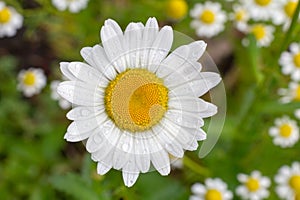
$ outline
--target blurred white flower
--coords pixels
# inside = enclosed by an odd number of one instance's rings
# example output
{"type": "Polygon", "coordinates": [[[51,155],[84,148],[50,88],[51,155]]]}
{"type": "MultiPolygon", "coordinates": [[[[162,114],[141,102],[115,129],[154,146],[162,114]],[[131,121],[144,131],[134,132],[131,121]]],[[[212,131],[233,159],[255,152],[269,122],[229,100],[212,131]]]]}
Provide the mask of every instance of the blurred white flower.
{"type": "Polygon", "coordinates": [[[191,27],[195,29],[196,29],[196,34],[200,37],[207,37],[209,38],[215,36],[224,30],[225,26],[224,25],[227,19],[226,16],[225,12],[221,9],[221,4],[208,1],[206,3],[202,4],[197,3],[194,7],[190,12],[191,17],[194,18],[191,23],[191,27]]]}
{"type": "Polygon", "coordinates": [[[290,166],[286,166],[286,165],[281,167],[278,172],[274,179],[277,184],[276,191],[277,194],[281,199],[286,200],[295,200],[299,199],[300,191],[300,164],[299,162],[295,162],[290,166]]]}
{"type": "Polygon", "coordinates": [[[275,126],[274,126],[269,129],[269,134],[272,138],[273,136],[273,142],[274,144],[283,148],[292,147],[299,139],[299,129],[297,125],[296,121],[293,120],[286,116],[283,116],[285,117],[275,119],[275,126]]]}
{"type": "Polygon", "coordinates": [[[300,101],[300,84],[296,82],[290,82],[288,88],[280,88],[278,91],[278,95],[283,96],[278,100],[282,103],[289,103],[293,101],[300,101]]]}
{"type": "Polygon", "coordinates": [[[274,38],[273,31],[274,33],[274,27],[269,25],[261,24],[253,24],[255,25],[251,25],[248,29],[248,32],[254,35],[255,38],[258,46],[261,47],[266,47],[270,45],[274,38]]]}
{"type": "Polygon", "coordinates": [[[236,188],[236,194],[240,196],[242,199],[257,200],[264,199],[269,197],[269,193],[268,188],[270,187],[271,183],[270,179],[266,176],[262,176],[260,172],[258,171],[253,171],[250,175],[242,174],[238,174],[237,179],[243,184],[236,188]]]}
{"type": "Polygon", "coordinates": [[[147,173],[150,169],[150,162],[161,175],[168,175],[170,171],[170,161],[169,154],[182,159],[185,150],[196,150],[198,146],[197,141],[206,139],[206,134],[201,128],[204,123],[203,118],[210,117],[218,111],[216,106],[199,98],[222,80],[218,74],[211,72],[201,72],[201,65],[198,61],[204,52],[207,44],[202,41],[196,41],[179,47],[170,53],[173,42],[173,29],[169,26],[164,26],[160,31],[156,18],[149,18],[145,26],[141,23],[130,23],[124,32],[114,20],[109,19],[105,21],[100,33],[103,46],[86,47],[81,50],[81,54],[86,62],[61,62],[61,72],[71,81],[63,81],[58,87],[58,93],[67,100],[76,105],[67,115],[67,119],[74,120],[69,126],[65,135],[65,139],[74,142],[86,140],[86,148],[92,155],[92,159],[98,163],[97,168],[98,173],[102,175],[107,173],[112,168],[122,171],[123,179],[126,186],[131,187],[136,181],[140,173],[147,173]]]}
{"type": "Polygon", "coordinates": [[[192,194],[193,192],[192,196],[190,196],[189,200],[231,200],[233,197],[233,195],[231,191],[227,189],[227,184],[220,179],[221,178],[217,178],[213,179],[209,178],[205,180],[205,184],[195,183],[191,188],[192,194]]]}
{"type": "Polygon", "coordinates": [[[68,101],[61,97],[57,92],[57,89],[58,85],[62,82],[58,80],[53,80],[55,81],[52,81],[50,85],[51,91],[51,95],[52,99],[57,100],[59,104],[59,106],[63,109],[67,109],[71,108],[72,104],[68,101]]]}
{"type": "Polygon", "coordinates": [[[181,169],[183,168],[183,158],[177,158],[171,155],[170,156],[171,166],[172,168],[181,169]]]}
{"type": "Polygon", "coordinates": [[[235,26],[238,30],[242,32],[246,32],[248,27],[247,23],[249,19],[249,14],[246,8],[241,5],[236,4],[234,5],[233,6],[233,13],[232,13],[229,15],[230,19],[234,22],[235,26]]]}
{"type": "Polygon", "coordinates": [[[281,67],[282,73],[286,75],[290,75],[292,80],[296,81],[300,81],[300,43],[292,43],[290,46],[290,52],[288,51],[283,52],[280,57],[279,62],[279,63],[281,67]]]}
{"type": "Polygon", "coordinates": [[[87,7],[88,1],[90,0],[52,0],[52,3],[58,10],[63,11],[68,9],[69,11],[73,13],[77,13],[87,7]]]}
{"type": "Polygon", "coordinates": [[[17,29],[21,28],[23,24],[23,16],[18,13],[13,7],[7,6],[6,7],[5,2],[1,1],[0,2],[0,38],[4,37],[6,36],[11,37],[15,35],[17,31],[17,29]]]}
{"type": "Polygon", "coordinates": [[[41,90],[45,87],[46,83],[46,77],[42,69],[32,68],[30,68],[26,70],[21,70],[18,75],[18,81],[19,81],[18,85],[18,89],[21,90],[26,97],[30,97],[36,94],[40,93],[41,90]]]}
{"type": "MultiPolygon", "coordinates": [[[[297,6],[298,0],[283,0],[278,2],[280,2],[280,11],[274,19],[273,21],[275,25],[276,24],[279,25],[279,24],[283,24],[283,30],[287,30],[287,29],[289,26],[293,17],[297,6]]],[[[300,15],[298,17],[300,20],[300,15]]]]}

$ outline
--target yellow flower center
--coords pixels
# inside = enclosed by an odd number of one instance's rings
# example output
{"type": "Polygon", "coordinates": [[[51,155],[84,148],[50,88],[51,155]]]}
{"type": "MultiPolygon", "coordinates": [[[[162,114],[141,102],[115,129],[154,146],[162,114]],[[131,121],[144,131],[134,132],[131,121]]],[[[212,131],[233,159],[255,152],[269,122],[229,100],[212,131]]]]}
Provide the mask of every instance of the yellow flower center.
{"type": "Polygon", "coordinates": [[[5,7],[1,10],[0,11],[0,23],[4,23],[2,24],[9,22],[11,18],[11,11],[6,7],[5,7]]]}
{"type": "Polygon", "coordinates": [[[254,25],[252,28],[251,32],[252,32],[256,39],[256,40],[260,40],[264,38],[266,34],[266,31],[264,26],[262,25],[254,25]]]}
{"type": "Polygon", "coordinates": [[[291,177],[289,181],[289,184],[292,189],[296,192],[299,193],[300,191],[300,175],[295,175],[291,177]]]}
{"type": "Polygon", "coordinates": [[[217,191],[219,190],[214,189],[210,189],[206,192],[205,196],[205,200],[222,200],[222,196],[221,192],[217,191]]]}
{"type": "Polygon", "coordinates": [[[258,190],[260,188],[260,184],[258,180],[254,178],[249,178],[247,182],[246,181],[246,186],[250,192],[254,192],[258,190]]]}
{"type": "Polygon", "coordinates": [[[280,131],[280,135],[283,137],[288,138],[292,133],[292,127],[288,124],[285,124],[281,125],[279,129],[280,131]]]}
{"type": "Polygon", "coordinates": [[[235,17],[236,21],[243,21],[245,17],[245,11],[244,10],[240,10],[235,13],[235,17]]]}
{"type": "Polygon", "coordinates": [[[215,15],[211,10],[205,9],[207,10],[204,10],[200,16],[200,20],[205,23],[207,24],[211,24],[212,23],[215,21],[215,15]]]}
{"type": "Polygon", "coordinates": [[[186,2],[183,0],[169,0],[166,5],[167,13],[168,16],[173,19],[180,19],[184,17],[186,15],[188,7],[186,2]]]}
{"type": "Polygon", "coordinates": [[[294,92],[294,100],[299,101],[300,101],[300,85],[298,85],[294,92]]]}
{"type": "Polygon", "coordinates": [[[161,120],[168,107],[168,89],[163,85],[163,81],[154,74],[144,69],[130,69],[128,70],[117,75],[117,76],[114,80],[110,82],[105,91],[105,99],[104,99],[106,111],[108,115],[120,129],[127,130],[131,132],[143,131],[150,128],[161,120]]]}
{"type": "Polygon", "coordinates": [[[288,17],[292,18],[296,9],[297,3],[297,1],[293,2],[294,1],[289,1],[286,5],[285,3],[284,10],[285,12],[288,17]]]}
{"type": "Polygon", "coordinates": [[[24,85],[31,86],[33,86],[34,85],[36,81],[36,77],[34,73],[32,72],[27,72],[24,74],[23,81],[24,85]]]}
{"type": "Polygon", "coordinates": [[[293,61],[294,59],[294,65],[295,63],[296,67],[300,67],[300,52],[295,55],[294,56],[293,61]]]}
{"type": "Polygon", "coordinates": [[[261,6],[268,6],[266,5],[270,4],[271,0],[255,0],[256,4],[260,5],[261,6]]]}

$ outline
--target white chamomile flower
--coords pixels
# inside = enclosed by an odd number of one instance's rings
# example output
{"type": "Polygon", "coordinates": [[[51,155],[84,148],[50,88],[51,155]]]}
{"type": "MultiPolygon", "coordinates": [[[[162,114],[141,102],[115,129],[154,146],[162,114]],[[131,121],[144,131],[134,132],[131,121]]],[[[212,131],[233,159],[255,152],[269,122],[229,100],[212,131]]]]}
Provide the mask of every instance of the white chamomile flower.
{"type": "Polygon", "coordinates": [[[282,199],[287,200],[296,200],[300,199],[300,164],[299,162],[295,162],[290,166],[286,166],[286,165],[281,167],[278,172],[274,179],[277,184],[276,191],[277,195],[282,199]]]}
{"type": "MultiPolygon", "coordinates": [[[[291,22],[295,12],[297,6],[298,0],[284,0],[280,1],[281,6],[280,7],[280,14],[279,12],[276,18],[276,21],[273,22],[278,25],[279,24],[283,24],[283,30],[287,30],[290,25],[291,22]]],[[[299,20],[300,16],[300,14],[298,17],[299,20]]]]}
{"type": "Polygon", "coordinates": [[[270,179],[266,176],[262,176],[260,172],[258,171],[253,171],[250,175],[242,174],[238,174],[237,178],[239,182],[243,183],[242,184],[236,188],[236,194],[243,198],[241,199],[258,200],[268,198],[269,194],[268,188],[270,187],[271,183],[270,179]]]}
{"type": "Polygon", "coordinates": [[[255,24],[251,26],[250,25],[248,32],[254,35],[255,38],[257,43],[257,46],[262,47],[266,47],[270,45],[274,38],[273,34],[274,30],[274,27],[269,25],[261,24],[255,24]]]}
{"type": "Polygon", "coordinates": [[[40,92],[46,85],[46,77],[42,69],[34,68],[30,68],[26,70],[21,70],[18,75],[18,89],[21,90],[26,97],[30,97],[36,94],[40,93],[40,92]]]}
{"type": "Polygon", "coordinates": [[[290,75],[292,80],[296,81],[300,81],[300,43],[292,43],[290,46],[290,52],[286,51],[282,53],[279,60],[279,64],[281,65],[282,69],[282,73],[286,75],[290,75]]]}
{"type": "Polygon", "coordinates": [[[232,192],[227,189],[227,184],[220,179],[221,178],[217,178],[213,179],[209,178],[205,180],[205,184],[195,183],[191,188],[193,195],[190,196],[189,200],[230,200],[234,197],[233,196],[232,192]]]}
{"type": "Polygon", "coordinates": [[[233,6],[233,13],[230,14],[230,19],[234,21],[235,26],[238,30],[242,32],[246,32],[247,30],[247,23],[249,19],[249,15],[247,9],[241,5],[237,5],[237,4],[233,6]]]}
{"type": "Polygon", "coordinates": [[[61,11],[68,10],[73,13],[77,13],[87,7],[88,1],[90,0],[52,0],[52,4],[59,10],[61,11]]]}
{"type": "Polygon", "coordinates": [[[17,29],[21,28],[23,23],[23,17],[13,8],[14,7],[6,6],[4,2],[0,1],[0,38],[1,38],[6,36],[11,37],[15,35],[17,31],[17,29]]]}
{"type": "Polygon", "coordinates": [[[275,126],[271,127],[269,130],[269,135],[273,137],[273,143],[283,148],[290,147],[292,147],[299,139],[299,129],[297,125],[296,121],[293,120],[286,116],[283,116],[285,117],[275,119],[275,126]]]}
{"type": "Polygon", "coordinates": [[[81,50],[81,54],[86,62],[61,62],[61,69],[63,73],[70,81],[62,82],[58,88],[58,93],[66,99],[76,105],[67,115],[70,120],[74,120],[67,129],[65,139],[74,142],[86,140],[86,150],[91,153],[92,159],[98,163],[97,172],[102,175],[113,169],[122,170],[123,179],[126,186],[130,187],[135,183],[140,173],[149,172],[150,164],[162,175],[168,175],[170,171],[170,161],[169,154],[182,159],[185,150],[196,150],[198,145],[197,141],[206,139],[206,133],[201,129],[204,118],[214,115],[217,111],[216,106],[199,98],[213,87],[219,83],[221,79],[218,74],[211,72],[201,72],[201,64],[197,62],[204,52],[207,45],[202,41],[196,41],[178,48],[169,54],[173,41],[173,31],[171,27],[165,25],[160,31],[156,18],[149,18],[146,24],[138,23],[130,23],[124,32],[114,20],[106,20],[101,30],[102,46],[98,44],[92,47],[86,47],[81,50]]]}
{"type": "Polygon", "coordinates": [[[59,105],[62,109],[67,109],[71,108],[72,104],[68,101],[61,97],[57,92],[57,89],[58,85],[62,82],[58,80],[53,80],[55,81],[52,81],[50,85],[51,91],[51,97],[53,100],[57,100],[59,105]]]}
{"type": "Polygon", "coordinates": [[[278,94],[281,96],[282,96],[279,101],[282,103],[289,103],[293,101],[297,101],[296,102],[300,101],[300,84],[296,82],[290,82],[288,88],[281,88],[278,90],[278,94]]]}
{"type": "Polygon", "coordinates": [[[221,9],[221,4],[208,1],[206,3],[202,4],[195,4],[194,8],[190,11],[190,16],[195,19],[191,22],[191,27],[195,29],[196,29],[196,34],[200,37],[207,37],[209,38],[215,36],[224,30],[224,24],[226,21],[226,16],[225,12],[221,9]]]}
{"type": "Polygon", "coordinates": [[[273,18],[275,18],[278,16],[279,10],[280,5],[278,0],[242,0],[244,7],[247,8],[251,19],[255,20],[256,21],[260,21],[277,20],[273,18]]]}

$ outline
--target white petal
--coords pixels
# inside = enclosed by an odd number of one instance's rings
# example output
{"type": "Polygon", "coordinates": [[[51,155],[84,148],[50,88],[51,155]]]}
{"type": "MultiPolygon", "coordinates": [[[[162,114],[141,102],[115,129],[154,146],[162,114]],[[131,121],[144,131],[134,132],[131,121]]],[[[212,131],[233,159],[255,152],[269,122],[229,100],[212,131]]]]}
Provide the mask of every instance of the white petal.
{"type": "Polygon", "coordinates": [[[103,108],[95,107],[77,106],[68,112],[66,116],[69,120],[80,120],[89,119],[94,117],[99,114],[104,112],[104,106],[103,108]]]}
{"type": "Polygon", "coordinates": [[[90,138],[91,132],[68,132],[64,135],[64,139],[65,139],[70,142],[77,142],[82,141],[88,138],[89,136],[90,138]]]}
{"type": "Polygon", "coordinates": [[[144,150],[147,148],[147,144],[145,141],[145,137],[144,139],[143,135],[141,139],[135,138],[135,139],[134,143],[136,164],[139,170],[143,173],[145,173],[149,171],[150,165],[150,157],[149,150],[144,150]]]}
{"type": "Polygon", "coordinates": [[[75,76],[69,71],[68,67],[69,63],[67,62],[61,62],[60,65],[60,69],[64,76],[68,78],[70,80],[77,80],[75,76]]]}
{"type": "Polygon", "coordinates": [[[165,117],[176,124],[178,124],[178,125],[190,128],[198,128],[203,126],[204,124],[204,122],[202,118],[198,115],[194,113],[181,110],[170,109],[165,113],[165,117]]]}
{"type": "Polygon", "coordinates": [[[97,172],[99,175],[103,175],[107,173],[111,168],[111,167],[104,165],[106,164],[101,164],[103,163],[99,161],[97,164],[97,172]]]}
{"type": "Polygon", "coordinates": [[[122,174],[124,183],[127,187],[131,187],[136,181],[139,175],[138,169],[136,168],[135,161],[133,160],[129,160],[125,166],[122,170],[122,174]]]}
{"type": "Polygon", "coordinates": [[[88,64],[92,66],[96,67],[96,65],[92,57],[92,47],[85,47],[81,49],[80,53],[81,55],[88,64]]]}
{"type": "Polygon", "coordinates": [[[195,61],[199,60],[201,56],[202,56],[205,51],[207,44],[203,41],[196,41],[194,42],[193,42],[189,44],[188,43],[189,50],[190,48],[189,53],[189,55],[188,60],[192,60],[195,61]]]}
{"type": "Polygon", "coordinates": [[[117,35],[121,35],[123,34],[122,30],[116,21],[115,21],[111,19],[106,19],[108,20],[105,20],[104,24],[105,26],[109,26],[113,28],[113,29],[117,35]]]}

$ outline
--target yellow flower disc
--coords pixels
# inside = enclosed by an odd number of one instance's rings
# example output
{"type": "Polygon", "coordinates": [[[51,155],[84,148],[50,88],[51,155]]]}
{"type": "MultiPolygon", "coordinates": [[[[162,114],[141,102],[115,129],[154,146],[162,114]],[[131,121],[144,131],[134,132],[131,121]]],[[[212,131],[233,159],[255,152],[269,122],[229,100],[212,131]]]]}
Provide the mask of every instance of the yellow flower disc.
{"type": "Polygon", "coordinates": [[[182,18],[186,15],[188,8],[187,4],[185,0],[169,0],[166,5],[166,8],[167,16],[173,19],[177,20],[182,18]]]}
{"type": "Polygon", "coordinates": [[[293,2],[294,1],[289,1],[286,5],[285,3],[284,10],[286,14],[289,18],[292,18],[296,9],[297,3],[297,1],[293,2]]]}
{"type": "Polygon", "coordinates": [[[32,72],[26,72],[24,75],[23,79],[23,83],[28,86],[32,86],[34,85],[36,81],[36,77],[34,73],[32,72]]]}
{"type": "Polygon", "coordinates": [[[255,0],[256,4],[260,5],[261,6],[266,6],[271,3],[271,0],[255,0]]]}
{"type": "Polygon", "coordinates": [[[247,182],[246,181],[246,186],[250,192],[254,192],[258,190],[260,187],[259,181],[257,179],[253,178],[249,178],[247,182]]]}
{"type": "Polygon", "coordinates": [[[244,10],[240,10],[236,12],[235,15],[235,20],[238,21],[243,21],[245,17],[245,11],[244,10]]]}
{"type": "Polygon", "coordinates": [[[11,11],[6,7],[1,10],[0,11],[0,23],[4,24],[5,23],[9,22],[11,18],[11,11]]]}
{"type": "Polygon", "coordinates": [[[300,85],[297,85],[299,86],[295,89],[294,96],[294,100],[296,101],[300,101],[300,85]]]}
{"type": "Polygon", "coordinates": [[[215,20],[215,15],[212,11],[207,9],[208,10],[204,10],[200,16],[200,20],[204,23],[208,24],[212,24],[215,20]]]}
{"type": "Polygon", "coordinates": [[[256,40],[260,40],[264,38],[266,34],[266,31],[264,26],[259,24],[260,25],[255,25],[253,26],[251,31],[254,35],[256,39],[256,40]]]}
{"type": "Polygon", "coordinates": [[[281,136],[286,138],[290,137],[290,136],[292,133],[292,127],[288,124],[284,124],[280,126],[279,131],[280,129],[280,134],[281,136]]]}
{"type": "Polygon", "coordinates": [[[289,184],[292,189],[296,192],[299,193],[300,191],[300,175],[295,175],[291,177],[289,181],[289,184]]]}
{"type": "Polygon", "coordinates": [[[293,60],[295,65],[297,65],[295,66],[300,68],[300,53],[298,53],[295,55],[294,56],[293,60]]]}
{"type": "Polygon", "coordinates": [[[205,196],[205,200],[222,200],[222,196],[221,192],[220,192],[217,190],[213,189],[209,189],[206,193],[205,196]]]}
{"type": "Polygon", "coordinates": [[[168,107],[168,89],[163,85],[163,81],[154,74],[144,69],[130,69],[128,70],[117,75],[117,76],[114,80],[110,82],[105,91],[105,99],[104,99],[106,111],[108,115],[120,129],[127,130],[131,132],[145,131],[150,128],[161,120],[168,107]]]}

